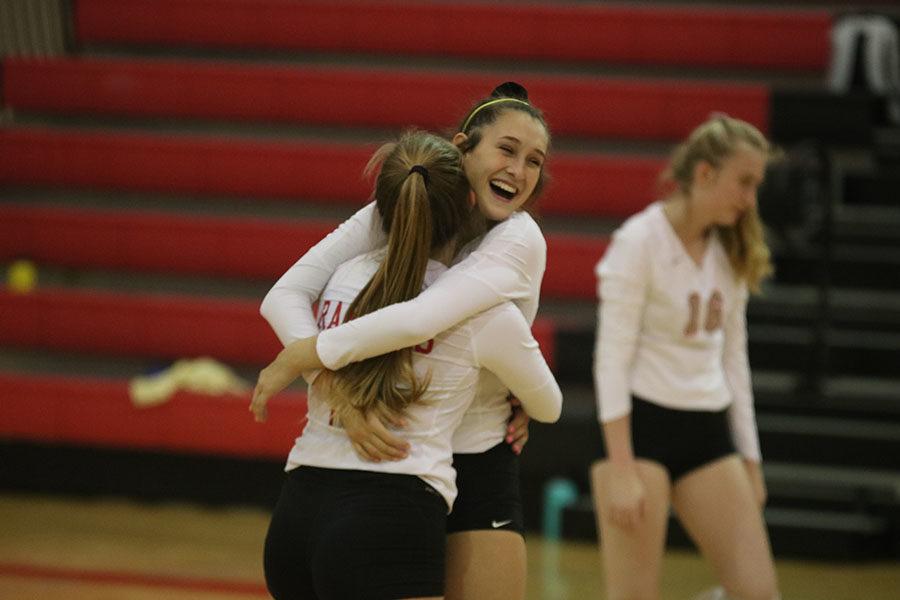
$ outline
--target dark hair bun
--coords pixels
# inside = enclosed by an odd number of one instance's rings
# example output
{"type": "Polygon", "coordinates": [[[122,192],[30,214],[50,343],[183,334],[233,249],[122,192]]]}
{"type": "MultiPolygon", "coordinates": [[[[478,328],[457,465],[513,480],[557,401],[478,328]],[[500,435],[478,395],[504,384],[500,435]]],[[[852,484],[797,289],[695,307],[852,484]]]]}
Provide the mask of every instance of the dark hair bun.
{"type": "Polygon", "coordinates": [[[496,87],[491,94],[491,98],[512,98],[528,102],[528,93],[525,87],[513,81],[509,81],[501,84],[496,87]]]}

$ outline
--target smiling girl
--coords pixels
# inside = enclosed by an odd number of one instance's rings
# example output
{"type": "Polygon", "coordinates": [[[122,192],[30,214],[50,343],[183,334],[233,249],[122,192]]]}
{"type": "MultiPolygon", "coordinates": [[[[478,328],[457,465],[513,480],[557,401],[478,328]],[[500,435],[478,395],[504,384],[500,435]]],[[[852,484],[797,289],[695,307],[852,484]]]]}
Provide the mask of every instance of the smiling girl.
{"type": "MultiPolygon", "coordinates": [[[[265,574],[269,590],[277,600],[443,598],[445,584],[445,520],[456,495],[451,442],[453,433],[477,392],[482,373],[487,371],[517,394],[525,407],[541,420],[552,421],[559,416],[561,393],[520,311],[506,301],[438,335],[426,346],[400,351],[319,375],[308,389],[308,423],[289,454],[286,479],[267,534],[264,555],[265,574]],[[403,412],[408,424],[404,431],[413,444],[408,460],[375,463],[362,460],[355,452],[328,400],[333,393],[350,398],[361,411],[383,404],[403,412]]],[[[376,184],[377,205],[390,241],[387,246],[351,259],[337,268],[321,296],[329,320],[342,321],[350,315],[367,314],[386,304],[414,297],[446,268],[455,251],[456,236],[471,215],[470,194],[458,147],[435,135],[412,131],[376,152],[370,166],[380,166],[376,184]]]]}
{"type": "MultiPolygon", "coordinates": [[[[537,312],[539,291],[546,261],[546,243],[538,226],[525,209],[535,200],[544,183],[544,164],[551,140],[541,112],[529,102],[526,90],[516,83],[504,83],[469,111],[451,140],[463,152],[462,165],[472,191],[472,201],[484,219],[480,234],[459,250],[455,264],[413,300],[397,303],[319,333],[311,308],[336,267],[347,260],[384,244],[386,239],[374,202],[362,209],[314,247],[286,272],[265,297],[261,310],[292,358],[289,372],[263,371],[254,394],[254,408],[263,412],[266,400],[294,379],[300,371],[324,366],[335,371],[347,364],[424,343],[469,317],[508,300],[513,301],[531,325],[537,312]]],[[[527,429],[509,424],[511,412],[507,389],[489,374],[480,379],[478,396],[452,437],[458,494],[447,522],[447,599],[469,598],[522,600],[525,593],[526,567],[523,518],[517,456],[527,436],[527,429]]],[[[373,412],[364,417],[343,410],[344,425],[358,455],[371,460],[402,460],[407,448],[400,427],[385,427],[373,412]]]]}

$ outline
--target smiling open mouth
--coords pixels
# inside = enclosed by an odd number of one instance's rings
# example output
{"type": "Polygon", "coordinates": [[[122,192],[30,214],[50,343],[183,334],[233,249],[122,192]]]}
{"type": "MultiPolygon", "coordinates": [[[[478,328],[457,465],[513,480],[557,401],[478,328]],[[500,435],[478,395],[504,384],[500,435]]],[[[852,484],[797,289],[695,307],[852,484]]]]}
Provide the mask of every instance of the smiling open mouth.
{"type": "Polygon", "coordinates": [[[492,180],[489,185],[494,193],[508,200],[512,200],[516,196],[517,192],[515,188],[504,182],[496,180],[492,180]]]}

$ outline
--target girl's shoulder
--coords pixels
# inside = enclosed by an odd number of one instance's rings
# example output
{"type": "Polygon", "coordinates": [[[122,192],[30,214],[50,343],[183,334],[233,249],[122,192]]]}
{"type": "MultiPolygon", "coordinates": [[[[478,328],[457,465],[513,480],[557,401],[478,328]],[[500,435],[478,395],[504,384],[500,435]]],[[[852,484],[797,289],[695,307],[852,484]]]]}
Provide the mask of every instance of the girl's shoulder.
{"type": "Polygon", "coordinates": [[[471,242],[461,250],[457,258],[457,263],[471,255],[482,257],[489,256],[497,257],[514,256],[523,261],[536,261],[542,264],[546,256],[547,243],[540,228],[531,215],[525,212],[517,212],[505,220],[498,223],[482,236],[471,242]]]}
{"type": "Polygon", "coordinates": [[[662,204],[658,202],[654,202],[649,205],[639,212],[634,214],[629,217],[617,228],[613,234],[613,238],[620,238],[630,240],[636,242],[643,242],[658,239],[660,232],[660,228],[665,225],[665,215],[662,208],[662,204]]]}
{"type": "Polygon", "coordinates": [[[538,224],[530,214],[524,211],[519,211],[514,213],[507,219],[498,223],[485,234],[483,242],[498,238],[509,239],[522,239],[536,242],[545,243],[543,234],[538,224]]]}
{"type": "Polygon", "coordinates": [[[358,278],[362,276],[370,277],[385,258],[387,251],[386,245],[379,248],[363,253],[351,258],[337,266],[329,281],[333,283],[358,278]]]}
{"type": "Polygon", "coordinates": [[[654,202],[626,219],[613,233],[610,245],[597,265],[596,270],[597,275],[608,275],[613,272],[623,273],[628,272],[648,272],[647,268],[654,258],[666,252],[665,245],[666,235],[663,227],[667,226],[661,203],[654,202]]]}

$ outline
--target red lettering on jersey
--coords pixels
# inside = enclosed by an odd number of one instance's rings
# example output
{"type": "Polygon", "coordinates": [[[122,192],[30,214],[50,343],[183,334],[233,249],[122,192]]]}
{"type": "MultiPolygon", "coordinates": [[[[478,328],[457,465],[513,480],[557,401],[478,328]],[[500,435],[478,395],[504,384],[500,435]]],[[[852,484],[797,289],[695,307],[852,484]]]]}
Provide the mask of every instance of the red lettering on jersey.
{"type": "Polygon", "coordinates": [[[723,295],[717,290],[715,290],[708,301],[705,328],[707,332],[712,332],[722,327],[724,319],[723,316],[723,295]]]}
{"type": "Polygon", "coordinates": [[[424,354],[429,354],[432,352],[434,344],[434,339],[432,338],[425,342],[414,347],[414,351],[424,354]]]}
{"type": "Polygon", "coordinates": [[[699,316],[701,301],[698,293],[694,292],[689,295],[688,302],[690,313],[688,322],[685,327],[684,331],[684,335],[689,337],[695,334],[699,327],[699,316]]]}
{"type": "Polygon", "coordinates": [[[317,326],[320,331],[325,329],[325,317],[329,309],[330,305],[330,301],[326,301],[321,305],[317,322],[317,326]]]}
{"type": "MultiPolygon", "coordinates": [[[[710,333],[722,327],[724,319],[723,314],[723,306],[724,302],[722,293],[715,289],[710,296],[706,304],[706,312],[703,324],[703,329],[710,333]]],[[[689,337],[696,334],[700,328],[701,299],[699,294],[695,292],[689,295],[688,301],[690,312],[689,319],[684,331],[684,335],[689,337]]]]}
{"type": "Polygon", "coordinates": [[[327,327],[329,329],[336,326],[340,325],[340,318],[341,312],[342,302],[339,301],[334,311],[334,313],[327,327]]]}

